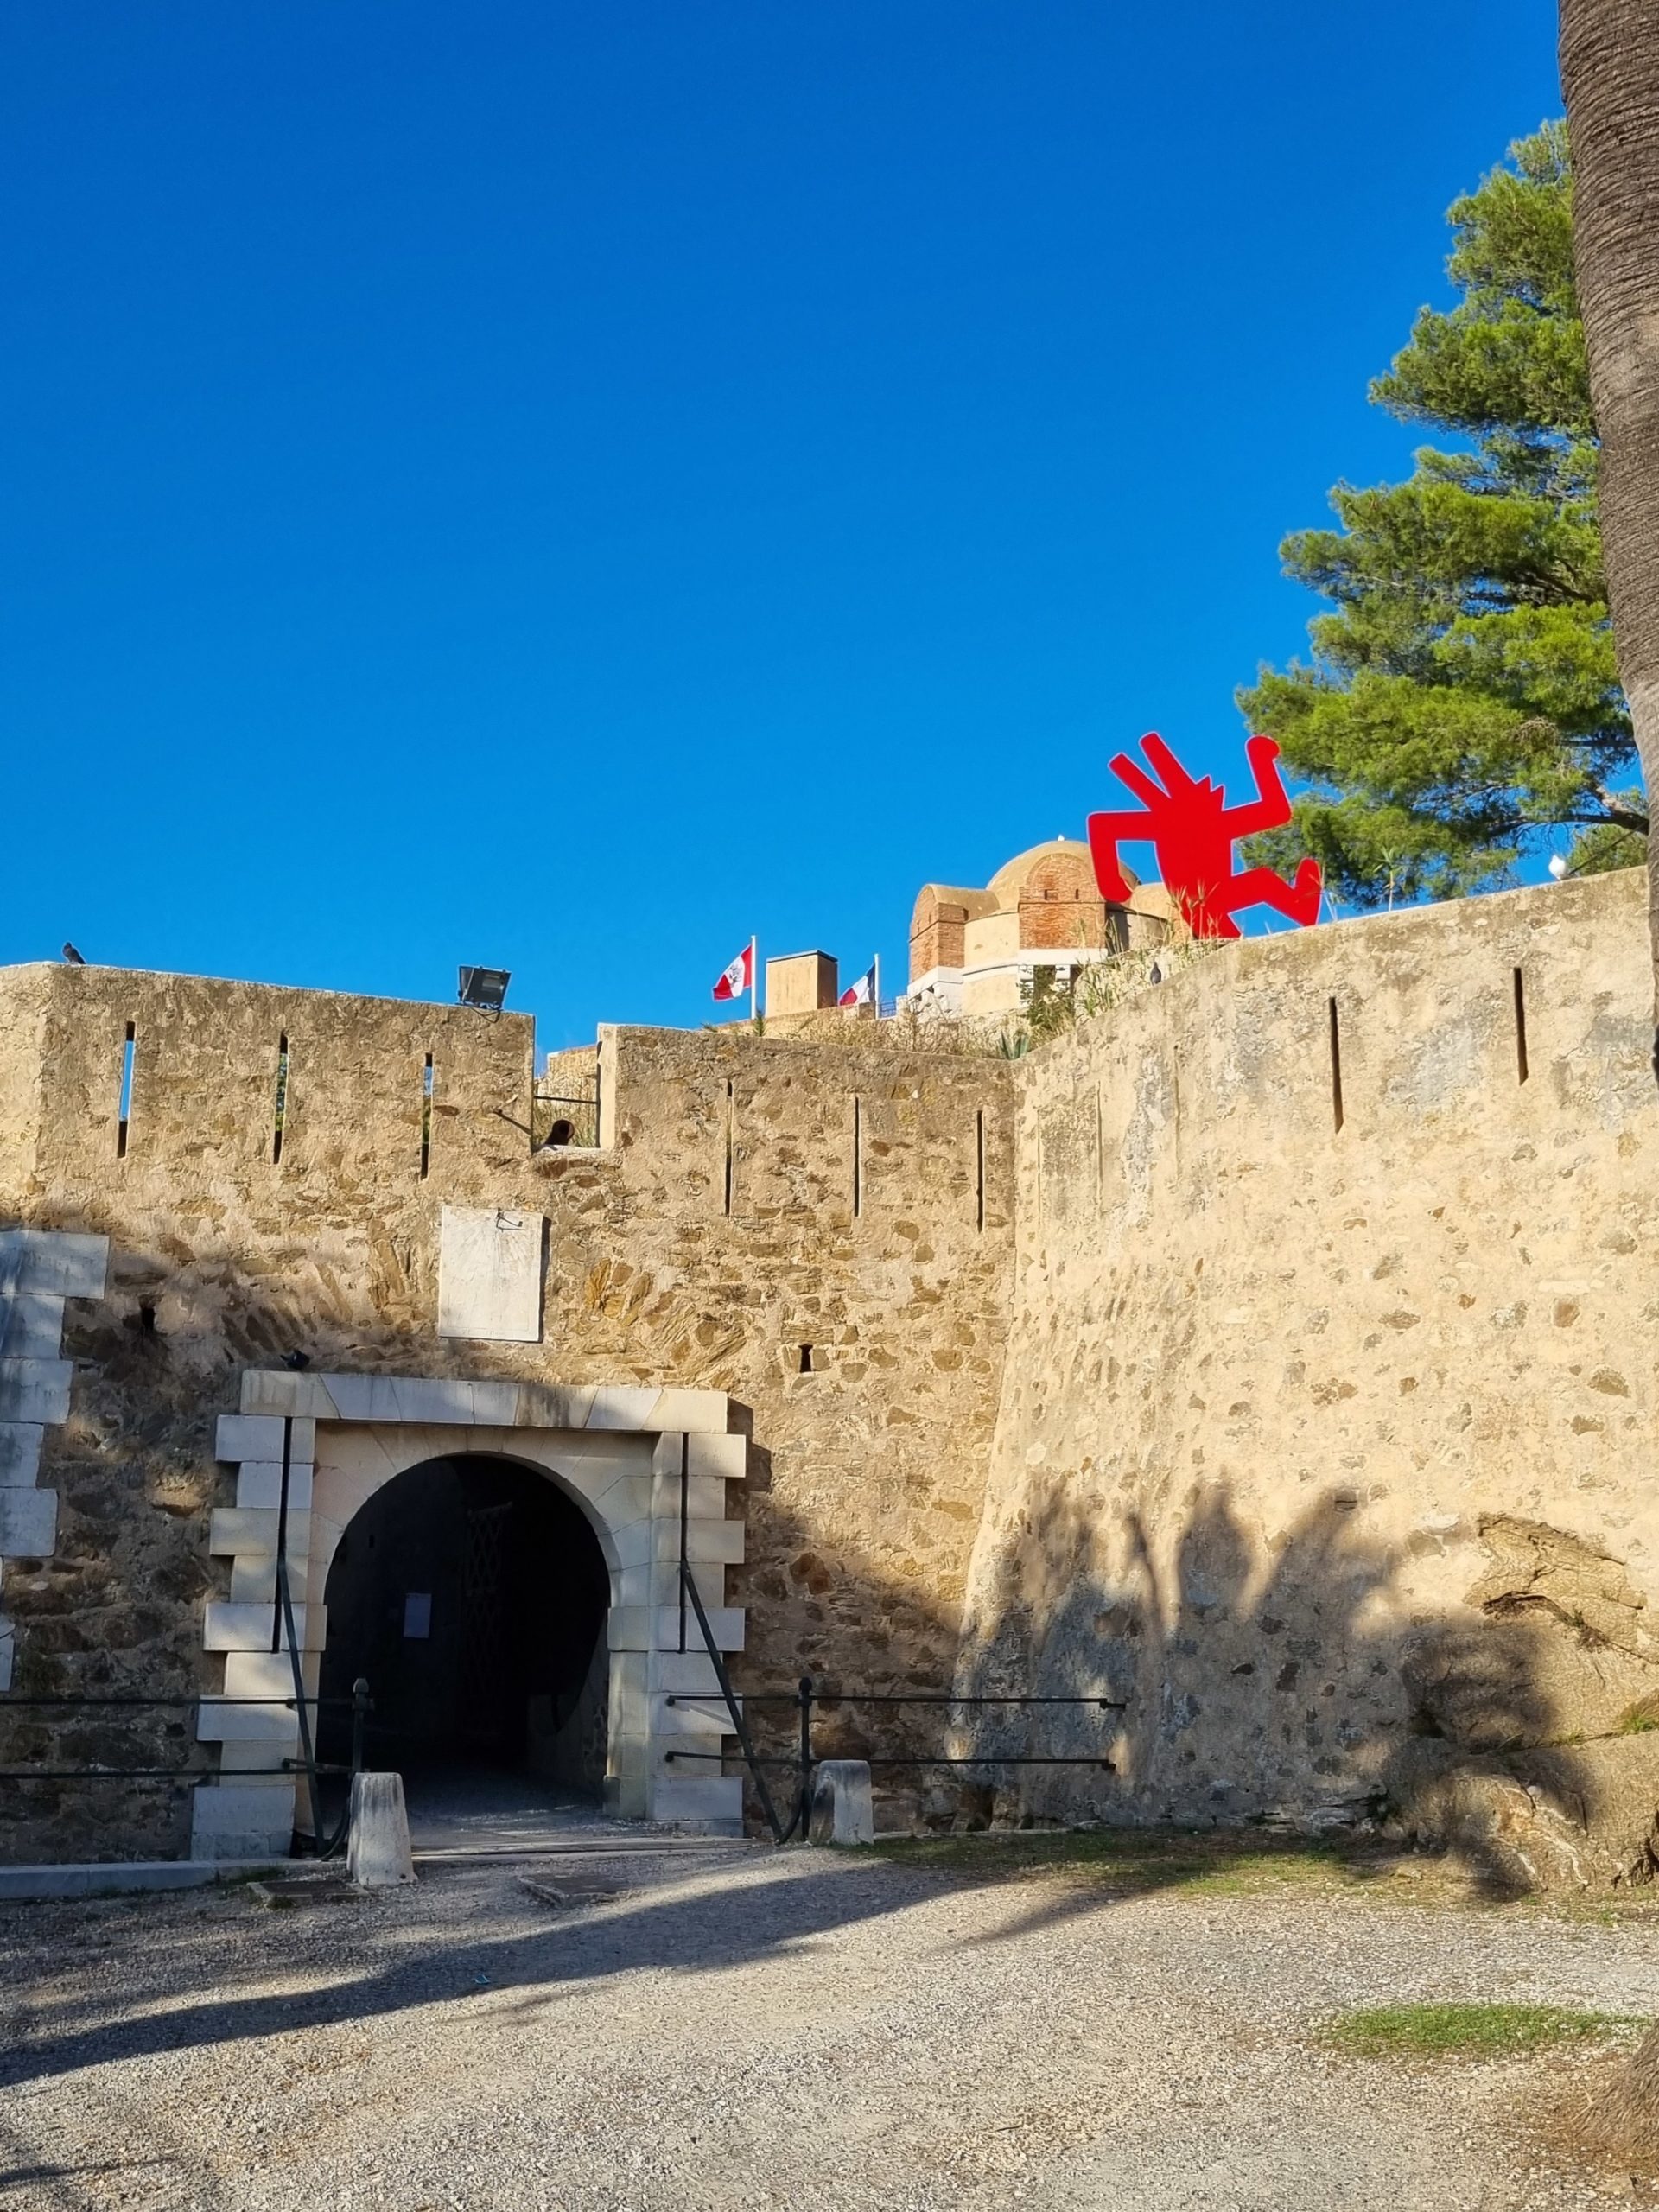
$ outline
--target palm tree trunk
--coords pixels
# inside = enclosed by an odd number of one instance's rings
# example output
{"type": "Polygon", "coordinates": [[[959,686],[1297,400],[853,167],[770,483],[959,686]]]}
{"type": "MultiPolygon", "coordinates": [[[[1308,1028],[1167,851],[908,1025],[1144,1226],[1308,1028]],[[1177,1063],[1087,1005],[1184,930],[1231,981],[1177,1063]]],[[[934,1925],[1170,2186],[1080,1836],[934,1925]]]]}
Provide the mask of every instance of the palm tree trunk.
{"type": "MultiPolygon", "coordinates": [[[[1618,655],[1649,793],[1659,793],[1659,11],[1647,0],[1560,0],[1560,59],[1573,154],[1574,258],[1587,346],[1592,401],[1601,442],[1600,513],[1618,655]]],[[[1659,2028],[1639,2044],[1624,2079],[1597,2117],[1606,2147],[1634,2158],[1659,2155],[1659,2028]]],[[[1656,1075],[1659,1075],[1659,834],[1649,839],[1649,910],[1656,978],[1656,1075]]]]}
{"type": "MultiPolygon", "coordinates": [[[[1574,175],[1574,255],[1587,344],[1592,393],[1601,442],[1601,516],[1618,656],[1649,792],[1659,792],[1659,10],[1648,0],[1560,0],[1560,62],[1568,112],[1574,175]]],[[[1649,840],[1649,924],[1654,944],[1656,1025],[1659,1021],[1659,836],[1649,840]]],[[[1659,1030],[1656,1030],[1656,1073],[1659,1075],[1659,1030]]]]}

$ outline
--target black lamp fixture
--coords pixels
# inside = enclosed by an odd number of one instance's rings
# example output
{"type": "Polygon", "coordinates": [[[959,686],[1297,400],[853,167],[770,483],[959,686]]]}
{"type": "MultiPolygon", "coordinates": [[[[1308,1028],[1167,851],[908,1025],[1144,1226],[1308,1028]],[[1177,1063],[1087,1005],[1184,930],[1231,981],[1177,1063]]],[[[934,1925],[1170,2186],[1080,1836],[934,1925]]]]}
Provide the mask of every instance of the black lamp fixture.
{"type": "Polygon", "coordinates": [[[460,966],[458,997],[460,1004],[499,1014],[502,1010],[510,979],[510,971],[486,967],[460,966]]]}

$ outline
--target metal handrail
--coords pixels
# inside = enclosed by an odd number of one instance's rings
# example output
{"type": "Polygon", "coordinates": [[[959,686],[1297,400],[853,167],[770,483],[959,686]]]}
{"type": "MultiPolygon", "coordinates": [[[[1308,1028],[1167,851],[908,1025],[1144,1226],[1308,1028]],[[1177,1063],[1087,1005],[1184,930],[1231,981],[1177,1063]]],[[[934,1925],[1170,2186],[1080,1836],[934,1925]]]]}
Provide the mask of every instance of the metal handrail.
{"type": "MultiPolygon", "coordinates": [[[[217,1707],[269,1706],[293,1709],[296,1700],[291,1696],[230,1696],[213,1691],[198,1689],[191,1693],[162,1697],[121,1695],[112,1696],[29,1695],[0,1694],[0,1713],[15,1707],[150,1707],[166,1709],[209,1702],[217,1707]]],[[[311,1707],[349,1707],[354,1702],[353,1697],[307,1697],[303,1701],[311,1707]]]]}
{"type": "MultiPolygon", "coordinates": [[[[956,1757],[915,1754],[881,1756],[859,1755],[862,1764],[874,1767],[1084,1766],[1115,1772],[1114,1762],[1103,1757],[980,1754],[956,1757]]],[[[757,1765],[799,1770],[800,1758],[780,1756],[761,1756],[752,1763],[757,1765]]],[[[724,1752],[677,1751],[665,1754],[669,1758],[697,1761],[724,1759],[724,1752]]],[[[815,1754],[810,1764],[819,1763],[815,1754]]]]}
{"type": "MultiPolygon", "coordinates": [[[[303,1769],[308,1776],[353,1776],[360,1771],[367,1713],[373,1709],[366,1681],[359,1677],[351,1696],[227,1696],[211,1692],[163,1696],[122,1695],[79,1697],[60,1694],[29,1694],[0,1696],[0,1716],[11,1707],[40,1710],[175,1709],[192,1705],[218,1707],[351,1708],[353,1717],[351,1763],[285,1758],[275,1766],[237,1769],[238,1777],[271,1778],[289,1777],[303,1769]]],[[[213,1770],[201,1766],[124,1768],[91,1762],[73,1767],[0,1769],[0,1782],[79,1780],[209,1780],[213,1770]]]]}
{"type": "MultiPolygon", "coordinates": [[[[899,1694],[853,1692],[819,1688],[809,1693],[818,1704],[853,1703],[878,1704],[1007,1706],[1052,1705],[1084,1706],[1112,1710],[1127,1710],[1128,1700],[1109,1699],[1100,1695],[980,1695],[952,1693],[899,1694]]],[[[798,1689],[787,1692],[744,1693],[745,1704],[798,1704],[803,1692],[798,1689]]],[[[671,1703],[695,1701],[690,1693],[667,1700],[671,1703]]]]}
{"type": "MultiPolygon", "coordinates": [[[[1113,1712],[1126,1710],[1128,1700],[1095,1695],[849,1692],[814,1687],[810,1676],[802,1675],[794,1691],[744,1693],[743,1705],[792,1705],[799,1713],[799,1746],[795,1757],[756,1755],[742,1726],[727,1674],[714,1648],[695,1581],[683,1561],[681,1567],[683,1587],[690,1591],[715,1665],[721,1692],[739,1732],[744,1757],[762,1797],[775,1838],[781,1845],[798,1833],[805,1841],[810,1827],[812,1772],[819,1761],[811,1745],[812,1706],[849,1704],[936,1707],[1072,1707],[1113,1712]],[[796,1807],[787,1827],[781,1830],[766,1793],[763,1769],[792,1769],[799,1775],[796,1807]]],[[[1114,1772],[1114,1762],[1104,1757],[981,1753],[969,1756],[912,1754],[868,1757],[863,1763],[872,1768],[1021,1766],[1026,1767],[1082,1766],[1114,1772]]],[[[714,1694],[677,1693],[665,1698],[667,1706],[709,1707],[714,1694]]],[[[725,1761],[724,1751],[668,1752],[671,1760],[711,1763],[725,1761]]]]}
{"type": "MultiPolygon", "coordinates": [[[[153,1768],[130,1769],[89,1765],[68,1768],[0,1769],[0,1781],[15,1782],[156,1779],[210,1781],[215,1778],[213,1770],[200,1767],[174,1769],[153,1768]]],[[[297,1770],[297,1762],[287,1759],[276,1767],[237,1769],[236,1778],[271,1778],[291,1776],[297,1770]]],[[[318,1774],[346,1775],[353,1770],[334,1763],[317,1765],[318,1774]]]]}
{"type": "Polygon", "coordinates": [[[683,1559],[678,1564],[683,1589],[690,1598],[733,1727],[751,1773],[775,1840],[781,1845],[793,1828],[786,1831],[780,1823],[761,1770],[757,1760],[721,1656],[716,1644],[702,1598],[689,1564],[683,1559]]]}

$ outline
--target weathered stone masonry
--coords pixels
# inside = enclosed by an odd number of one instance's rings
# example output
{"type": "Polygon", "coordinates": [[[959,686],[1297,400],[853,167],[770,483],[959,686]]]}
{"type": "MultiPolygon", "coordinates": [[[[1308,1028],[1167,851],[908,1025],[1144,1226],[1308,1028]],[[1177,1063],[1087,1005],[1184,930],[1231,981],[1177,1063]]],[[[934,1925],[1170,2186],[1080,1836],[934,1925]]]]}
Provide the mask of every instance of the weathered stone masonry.
{"type": "MultiPolygon", "coordinates": [[[[339,1529],[372,1486],[454,1441],[542,1468],[582,1503],[612,1570],[612,1793],[630,1809],[693,1810],[669,1757],[676,1621],[658,1619],[677,1563],[677,1452],[708,1452],[690,1556],[743,1684],[787,1684],[803,1668],[843,1682],[1106,1690],[1128,1700],[1109,1778],[1033,1770],[1001,1808],[1142,1820],[1344,1819],[1373,1805],[1553,1879],[1625,1877],[1651,1863],[1659,1764],[1654,1426],[1659,1110],[1649,1068],[1641,880],[1633,874],[1383,917],[1194,955],[1166,980],[1017,1062],[908,1048],[884,1025],[849,1025],[845,1045],[626,1029],[601,1033],[600,1146],[532,1153],[532,1032],[522,1018],[100,969],[27,968],[0,975],[0,1217],[25,1229],[12,1254],[73,1249],[82,1274],[16,1299],[62,1297],[62,1357],[47,1395],[0,1403],[0,1450],[38,1480],[0,1519],[17,1693],[141,1689],[189,1700],[139,1722],[0,1707],[0,1763],[188,1765],[201,1774],[195,1847],[227,1851],[274,1834],[286,1808],[245,1795],[272,1745],[212,1701],[287,1666],[268,1646],[273,1421],[313,1486],[299,1561],[314,1675],[318,1593],[339,1529]],[[495,1221],[516,1253],[545,1224],[539,1342],[440,1335],[441,1276],[495,1221]],[[124,1145],[118,1125],[128,1028],[134,1070],[124,1145]]],[[[37,1784],[8,1794],[3,1848],[12,1858],[184,1853],[196,1793],[189,1781],[111,1796],[108,1784],[37,1784]]],[[[1044,1745],[1094,1750],[1099,1723],[1049,1713],[1044,1745]]],[[[22,1357],[46,1362],[51,1314],[29,1308],[22,1357]]],[[[715,1782],[697,1809],[721,1818],[734,1786],[715,1782]]]]}
{"type": "Polygon", "coordinates": [[[1643,1700],[1659,1696],[1659,1497],[1654,1450],[1659,1268],[1659,1101],[1650,1069],[1642,880],[1637,873],[1383,917],[1218,950],[1032,1059],[1020,1111],[1016,1300],[965,1635],[964,1675],[1053,1689],[1106,1688],[1130,1700],[1109,1778],[1033,1771],[1027,1806],[1121,1819],[1344,1818],[1375,1803],[1430,1833],[1461,1832],[1540,1878],[1604,1878],[1647,1865],[1659,1779],[1643,1700]]]}
{"type": "MultiPolygon", "coordinates": [[[[244,1455],[215,1439],[299,1351],[314,1375],[713,1394],[744,1479],[720,1476],[742,1563],[709,1560],[708,1595],[741,1619],[748,1681],[789,1681],[803,1665],[878,1683],[948,1676],[995,1414],[1009,1287],[1013,1070],[1006,1064],[866,1046],[861,1052],[709,1033],[606,1032],[602,1147],[531,1154],[531,1026],[524,1018],[102,969],[35,967],[0,975],[0,1215],[35,1226],[109,1238],[108,1296],[67,1305],[64,1349],[75,1363],[67,1421],[44,1438],[41,1475],[60,1497],[55,1548],[5,1560],[3,1602],[16,1627],[18,1688],[211,1695],[255,1669],[202,1643],[269,1569],[257,1532],[221,1516],[267,1509],[242,1498],[244,1455]],[[480,1343],[436,1333],[444,1209],[503,1209],[546,1222],[542,1341],[480,1343]],[[129,1027],[133,1073],[124,1148],[118,1115],[129,1027]],[[286,1090],[276,1147],[278,1058],[286,1051],[286,1090]]],[[[189,1847],[192,1789],[157,1783],[131,1793],[112,1826],[110,1784],[38,1783],[7,1793],[5,1850],[14,1858],[182,1852],[189,1847]]],[[[5,1764],[197,1764],[205,1775],[269,1761],[221,1734],[200,1745],[188,1706],[140,1720],[10,1711],[0,1728],[5,1764]]],[[[614,1560],[613,1637],[628,1605],[614,1560]]],[[[246,1834],[230,1804],[213,1808],[227,1834],[246,1834]]]]}

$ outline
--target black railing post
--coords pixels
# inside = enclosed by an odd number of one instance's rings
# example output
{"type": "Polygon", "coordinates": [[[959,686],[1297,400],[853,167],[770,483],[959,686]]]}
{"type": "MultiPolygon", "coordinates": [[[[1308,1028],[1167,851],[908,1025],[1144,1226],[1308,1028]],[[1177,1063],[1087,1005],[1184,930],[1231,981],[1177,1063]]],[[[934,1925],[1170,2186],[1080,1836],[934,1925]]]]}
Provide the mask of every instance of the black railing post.
{"type": "Polygon", "coordinates": [[[799,1679],[798,1688],[799,1704],[799,1793],[798,1815],[800,1840],[805,1843],[809,1839],[813,1757],[811,1738],[812,1683],[810,1675],[803,1675],[799,1679]]]}
{"type": "Polygon", "coordinates": [[[279,1535],[279,1549],[275,1566],[279,1617],[285,1626],[293,1681],[302,1764],[308,1782],[314,1847],[320,1855],[325,1855],[319,1781],[302,1671],[302,1662],[297,1642],[286,1560],[279,1535]]]}

